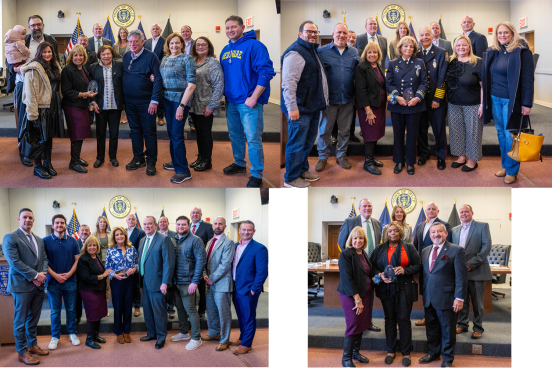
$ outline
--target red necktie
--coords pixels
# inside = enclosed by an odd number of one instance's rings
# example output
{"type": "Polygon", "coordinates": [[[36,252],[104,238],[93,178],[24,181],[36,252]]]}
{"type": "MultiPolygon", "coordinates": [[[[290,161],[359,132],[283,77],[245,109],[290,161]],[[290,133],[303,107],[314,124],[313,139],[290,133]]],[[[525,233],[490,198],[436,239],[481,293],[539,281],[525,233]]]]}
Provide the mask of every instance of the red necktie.
{"type": "Polygon", "coordinates": [[[194,235],[195,233],[196,225],[193,225],[192,232],[194,235]]]}
{"type": "Polygon", "coordinates": [[[435,262],[437,258],[437,252],[439,248],[438,247],[434,247],[433,249],[432,260],[430,266],[430,272],[431,272],[434,266],[435,262]]]}
{"type": "Polygon", "coordinates": [[[209,250],[207,256],[207,261],[209,260],[210,256],[211,253],[214,246],[217,241],[217,238],[214,238],[209,248],[209,250]]]}

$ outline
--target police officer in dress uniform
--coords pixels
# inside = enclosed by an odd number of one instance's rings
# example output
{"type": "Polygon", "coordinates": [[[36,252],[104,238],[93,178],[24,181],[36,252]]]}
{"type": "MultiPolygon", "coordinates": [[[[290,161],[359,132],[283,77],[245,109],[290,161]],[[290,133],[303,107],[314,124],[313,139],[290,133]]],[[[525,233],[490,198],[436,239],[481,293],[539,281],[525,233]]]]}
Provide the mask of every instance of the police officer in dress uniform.
{"type": "Polygon", "coordinates": [[[428,133],[430,122],[435,138],[435,144],[434,151],[437,158],[437,169],[444,170],[446,166],[445,162],[447,145],[446,134],[446,121],[447,105],[445,99],[445,77],[448,66],[449,57],[447,52],[442,48],[435,46],[432,42],[433,34],[430,26],[422,26],[419,31],[420,43],[421,47],[416,56],[424,61],[428,75],[428,91],[425,99],[426,109],[421,115],[417,141],[418,153],[419,157],[418,162],[419,166],[425,165],[426,161],[430,158],[430,149],[428,141],[428,133]]]}

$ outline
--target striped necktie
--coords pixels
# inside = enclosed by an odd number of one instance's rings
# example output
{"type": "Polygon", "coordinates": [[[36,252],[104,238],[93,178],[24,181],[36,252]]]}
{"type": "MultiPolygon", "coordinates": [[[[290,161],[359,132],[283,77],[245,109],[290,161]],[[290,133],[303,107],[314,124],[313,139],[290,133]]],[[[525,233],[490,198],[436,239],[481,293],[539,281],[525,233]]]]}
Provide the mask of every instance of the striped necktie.
{"type": "Polygon", "coordinates": [[[366,230],[368,241],[368,255],[370,258],[374,250],[374,243],[373,239],[372,234],[369,223],[369,220],[367,220],[366,223],[366,230]]]}

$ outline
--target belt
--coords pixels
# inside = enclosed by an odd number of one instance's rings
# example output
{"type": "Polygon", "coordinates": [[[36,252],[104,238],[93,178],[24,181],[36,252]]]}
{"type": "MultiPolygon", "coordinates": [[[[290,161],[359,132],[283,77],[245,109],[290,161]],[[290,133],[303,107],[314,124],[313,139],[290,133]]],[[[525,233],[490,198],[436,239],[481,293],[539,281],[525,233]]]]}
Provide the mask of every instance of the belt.
{"type": "Polygon", "coordinates": [[[185,92],[185,89],[179,88],[163,88],[164,91],[171,92],[185,92]]]}

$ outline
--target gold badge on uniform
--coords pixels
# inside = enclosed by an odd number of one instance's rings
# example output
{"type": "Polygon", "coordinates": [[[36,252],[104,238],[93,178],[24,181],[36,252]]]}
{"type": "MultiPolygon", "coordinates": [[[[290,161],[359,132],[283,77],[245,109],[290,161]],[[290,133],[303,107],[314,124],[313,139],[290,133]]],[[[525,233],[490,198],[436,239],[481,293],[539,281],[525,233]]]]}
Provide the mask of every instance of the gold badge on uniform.
{"type": "Polygon", "coordinates": [[[433,68],[435,69],[437,65],[437,63],[435,59],[433,61],[433,68]]]}
{"type": "Polygon", "coordinates": [[[449,55],[447,51],[445,53],[445,59],[448,63],[449,61],[449,55]]]}
{"type": "Polygon", "coordinates": [[[397,65],[395,68],[395,72],[399,73],[397,72],[399,72],[399,68],[397,65]]]}

